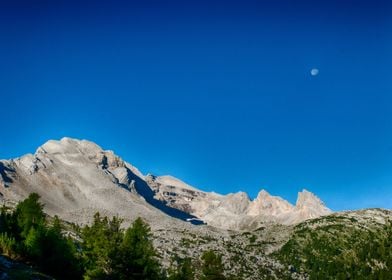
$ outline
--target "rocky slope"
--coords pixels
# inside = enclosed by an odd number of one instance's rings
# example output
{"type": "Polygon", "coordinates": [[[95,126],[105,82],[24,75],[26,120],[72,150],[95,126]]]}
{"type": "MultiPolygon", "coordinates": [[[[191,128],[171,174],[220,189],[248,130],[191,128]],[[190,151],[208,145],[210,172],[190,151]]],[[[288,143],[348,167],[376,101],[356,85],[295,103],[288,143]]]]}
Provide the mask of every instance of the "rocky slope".
{"type": "Polygon", "coordinates": [[[49,141],[37,149],[36,154],[28,154],[19,158],[0,161],[0,195],[5,202],[16,201],[23,199],[31,192],[35,192],[40,195],[45,206],[45,211],[50,215],[57,215],[65,220],[78,223],[87,223],[97,211],[109,216],[118,215],[129,221],[141,216],[154,226],[166,226],[178,223],[183,224],[180,220],[184,220],[194,217],[186,213],[167,206],[158,200],[153,199],[153,193],[144,181],[143,176],[136,168],[122,160],[111,151],[104,151],[97,145],[88,141],[64,138],[59,141],[49,141]]]}
{"type": "Polygon", "coordinates": [[[257,229],[249,231],[218,231],[214,228],[207,232],[195,232],[186,230],[168,229],[162,229],[155,233],[155,244],[159,251],[167,260],[173,257],[183,257],[192,256],[196,261],[204,250],[213,249],[223,254],[226,271],[230,274],[236,275],[240,279],[376,279],[391,279],[392,263],[392,211],[379,209],[362,210],[336,213],[305,221],[296,225],[267,224],[257,229]]]}
{"type": "Polygon", "coordinates": [[[306,221],[294,227],[290,238],[280,250],[274,254],[282,263],[290,267],[291,275],[303,275],[311,279],[392,279],[392,211],[377,209],[365,209],[365,210],[342,212],[306,221]]]}

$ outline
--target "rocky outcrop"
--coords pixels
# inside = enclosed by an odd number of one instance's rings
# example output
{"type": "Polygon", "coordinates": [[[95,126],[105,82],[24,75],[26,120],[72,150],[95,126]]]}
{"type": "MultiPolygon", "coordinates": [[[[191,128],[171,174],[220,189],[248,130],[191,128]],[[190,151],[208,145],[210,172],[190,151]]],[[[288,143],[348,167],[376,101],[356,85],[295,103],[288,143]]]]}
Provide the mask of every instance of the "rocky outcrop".
{"type": "Polygon", "coordinates": [[[297,216],[295,222],[299,222],[308,219],[315,218],[332,213],[332,211],[328,208],[325,205],[317,196],[310,192],[304,189],[303,191],[298,193],[298,196],[294,212],[297,216]]]}
{"type": "Polygon", "coordinates": [[[312,193],[304,189],[303,191],[298,193],[298,197],[297,199],[296,206],[295,206],[297,210],[305,210],[320,213],[325,213],[330,212],[330,211],[318,197],[312,193]]]}
{"type": "Polygon", "coordinates": [[[265,215],[276,216],[293,210],[293,206],[287,201],[281,198],[276,196],[271,196],[266,190],[261,190],[258,195],[256,199],[252,202],[248,209],[247,214],[252,216],[265,215]]]}

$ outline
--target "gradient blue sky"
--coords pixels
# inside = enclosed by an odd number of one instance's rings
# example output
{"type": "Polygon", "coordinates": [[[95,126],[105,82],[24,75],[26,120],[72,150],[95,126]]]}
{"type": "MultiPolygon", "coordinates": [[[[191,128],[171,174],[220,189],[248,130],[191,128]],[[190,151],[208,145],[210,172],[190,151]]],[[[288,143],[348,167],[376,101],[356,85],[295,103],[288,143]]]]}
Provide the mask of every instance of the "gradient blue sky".
{"type": "Polygon", "coordinates": [[[201,189],[225,193],[243,190],[254,198],[262,187],[295,203],[297,191],[306,188],[316,193],[334,210],[370,207],[392,208],[392,1],[335,0],[323,1],[211,1],[0,1],[0,105],[1,111],[0,158],[12,158],[31,152],[48,139],[58,139],[64,136],[93,140],[106,149],[111,149],[145,173],[172,174],[201,189]],[[317,76],[309,75],[312,67],[321,70],[317,76]]]}

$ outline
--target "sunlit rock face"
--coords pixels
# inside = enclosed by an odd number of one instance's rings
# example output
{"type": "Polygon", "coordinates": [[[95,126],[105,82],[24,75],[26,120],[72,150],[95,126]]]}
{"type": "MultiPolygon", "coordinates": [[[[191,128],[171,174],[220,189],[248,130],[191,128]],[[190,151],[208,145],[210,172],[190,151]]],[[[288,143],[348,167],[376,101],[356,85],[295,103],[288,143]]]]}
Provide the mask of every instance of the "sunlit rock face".
{"type": "Polygon", "coordinates": [[[261,190],[258,195],[257,198],[253,201],[249,207],[247,214],[253,216],[263,215],[267,215],[276,216],[293,210],[293,206],[285,200],[281,198],[276,196],[271,196],[266,190],[261,190]]]}
{"type": "Polygon", "coordinates": [[[295,209],[303,219],[315,218],[323,215],[327,215],[331,213],[332,211],[326,207],[324,203],[316,196],[312,193],[306,190],[302,190],[304,191],[298,193],[298,196],[296,204],[295,209]]]}
{"type": "Polygon", "coordinates": [[[277,196],[272,196],[266,190],[261,190],[256,199],[250,200],[247,194],[243,192],[232,194],[223,195],[201,191],[178,179],[170,176],[164,176],[158,177],[151,175],[147,175],[146,180],[150,187],[154,190],[156,198],[165,202],[172,207],[185,211],[196,216],[210,225],[222,228],[231,229],[244,229],[251,225],[252,229],[265,222],[275,222],[285,224],[294,224],[309,219],[332,213],[317,196],[305,190],[298,194],[298,200],[296,205],[292,205],[287,201],[277,196]]]}
{"type": "Polygon", "coordinates": [[[66,220],[78,223],[87,223],[96,212],[111,216],[120,216],[126,220],[130,221],[140,216],[147,220],[155,227],[179,223],[194,216],[177,210],[173,211],[163,204],[156,203],[147,197],[149,193],[143,192],[146,197],[141,196],[142,191],[149,188],[144,180],[144,176],[133,166],[117,156],[111,151],[105,151],[93,142],[68,138],[64,138],[59,141],[49,141],[37,149],[36,154],[30,154],[11,160],[0,160],[0,191],[3,201],[17,201],[27,197],[29,193],[34,192],[39,194],[48,214],[57,215],[66,220]]]}
{"type": "Polygon", "coordinates": [[[332,212],[315,195],[305,190],[299,193],[296,206],[277,196],[272,196],[262,189],[255,200],[250,200],[245,192],[223,195],[212,192],[204,192],[172,176],[143,175],[136,167],[124,161],[111,151],[106,151],[93,142],[68,138],[64,138],[59,141],[50,140],[40,147],[34,154],[28,154],[19,158],[0,161],[0,198],[6,201],[15,201],[25,198],[30,192],[36,192],[41,196],[47,212],[52,215],[58,215],[67,220],[82,223],[87,222],[96,211],[109,215],[118,215],[130,220],[140,216],[158,226],[192,220],[200,220],[212,226],[227,229],[239,229],[256,228],[264,222],[291,224],[328,214],[332,212]]]}

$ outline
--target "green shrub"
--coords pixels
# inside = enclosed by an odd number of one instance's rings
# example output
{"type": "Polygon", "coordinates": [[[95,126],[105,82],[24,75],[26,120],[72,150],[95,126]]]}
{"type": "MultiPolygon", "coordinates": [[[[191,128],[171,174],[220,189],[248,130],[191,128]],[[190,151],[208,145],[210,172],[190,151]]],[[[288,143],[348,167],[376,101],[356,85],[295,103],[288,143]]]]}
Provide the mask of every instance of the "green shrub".
{"type": "Polygon", "coordinates": [[[11,236],[6,232],[0,234],[0,247],[1,253],[6,255],[9,256],[13,256],[15,255],[16,245],[16,241],[14,237],[11,236]]]}

